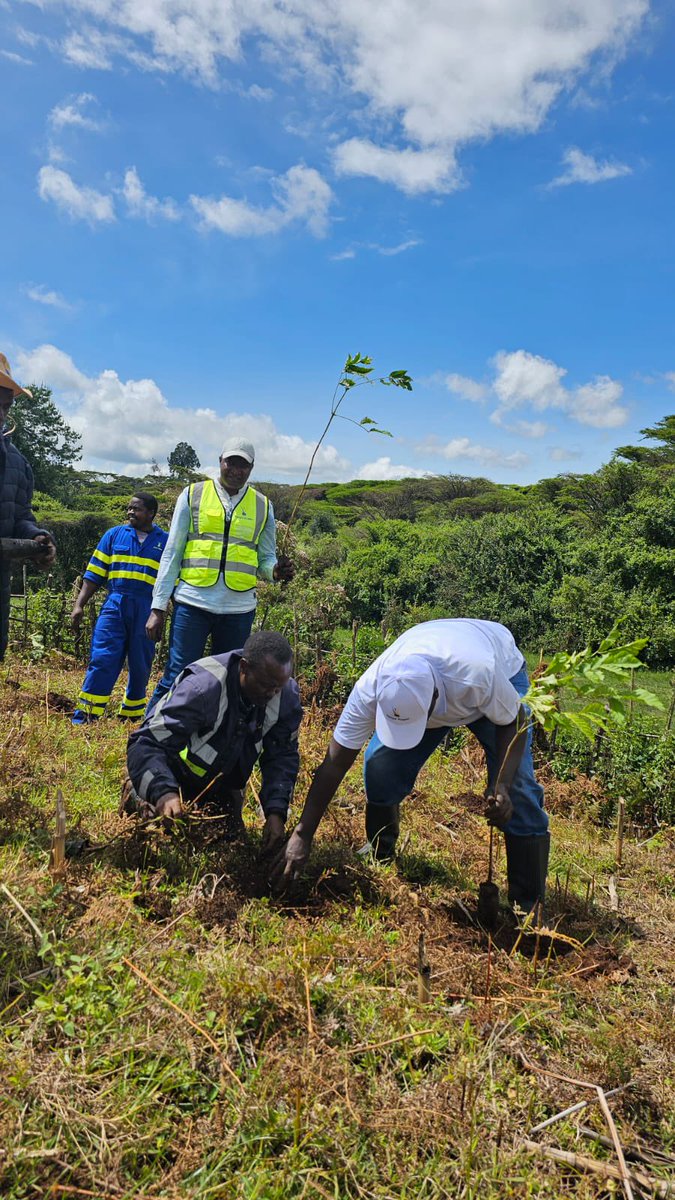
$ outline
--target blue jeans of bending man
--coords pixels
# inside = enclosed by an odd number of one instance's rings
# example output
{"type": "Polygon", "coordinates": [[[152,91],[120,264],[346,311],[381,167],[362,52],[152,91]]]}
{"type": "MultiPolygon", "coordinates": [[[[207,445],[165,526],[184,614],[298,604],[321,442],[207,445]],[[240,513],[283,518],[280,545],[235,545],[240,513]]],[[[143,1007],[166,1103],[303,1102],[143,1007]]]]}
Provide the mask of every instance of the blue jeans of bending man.
{"type": "Polygon", "coordinates": [[[185,667],[204,656],[206,642],[211,634],[213,654],[222,654],[242,647],[250,634],[255,614],[255,608],[239,613],[216,613],[190,605],[174,601],[174,609],[169,639],[168,658],[164,673],[149,701],[146,710],[146,716],[150,714],[158,702],[170,689],[176,678],[185,667]]]}
{"type": "MultiPolygon", "coordinates": [[[[398,804],[412,791],[419,771],[447,734],[448,727],[427,729],[419,745],[407,750],[396,750],[384,746],[375,733],[367,746],[364,763],[364,777],[367,803],[369,807],[398,804]]],[[[510,789],[510,794],[514,809],[512,817],[503,831],[517,837],[543,836],[548,832],[549,822],[544,807],[544,790],[535,778],[532,756],[532,728],[528,730],[526,746],[510,789]]],[[[467,727],[476,735],[484,750],[490,779],[495,779],[497,758],[496,743],[496,725],[484,716],[467,727]]],[[[521,697],[527,692],[530,683],[524,666],[510,681],[521,697]]]]}

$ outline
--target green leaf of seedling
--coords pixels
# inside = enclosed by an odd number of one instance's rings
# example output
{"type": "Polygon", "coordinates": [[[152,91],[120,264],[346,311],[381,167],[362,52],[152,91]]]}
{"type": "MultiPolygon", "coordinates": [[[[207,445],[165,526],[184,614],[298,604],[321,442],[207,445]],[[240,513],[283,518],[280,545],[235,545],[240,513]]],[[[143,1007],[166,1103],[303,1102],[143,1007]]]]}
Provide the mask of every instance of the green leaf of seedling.
{"type": "Polygon", "coordinates": [[[664,706],[658,696],[648,690],[641,688],[635,688],[632,694],[633,698],[643,703],[648,706],[658,709],[663,710],[664,706]]]}
{"type": "Polygon", "coordinates": [[[363,417],[359,423],[362,426],[371,426],[376,425],[376,421],[374,419],[367,417],[363,417]]]}

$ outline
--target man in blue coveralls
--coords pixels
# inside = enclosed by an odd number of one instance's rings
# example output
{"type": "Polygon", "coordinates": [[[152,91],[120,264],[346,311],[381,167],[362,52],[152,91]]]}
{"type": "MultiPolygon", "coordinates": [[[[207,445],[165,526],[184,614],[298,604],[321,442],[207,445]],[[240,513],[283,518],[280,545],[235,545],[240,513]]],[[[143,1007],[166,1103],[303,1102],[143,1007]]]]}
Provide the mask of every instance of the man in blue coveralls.
{"type": "Polygon", "coordinates": [[[80,629],[86,603],[104,582],[109,591],[94,630],[89,664],[72,721],[76,725],[97,719],[103,714],[126,657],[128,664],[128,680],[124,699],[118,711],[119,718],[133,720],[142,718],[146,700],[146,692],[154,651],[154,644],[146,635],[145,629],[160,560],[169,535],[154,523],[158,501],[149,493],[137,492],[127,506],[127,523],[107,530],[93,553],[84,575],[83,583],[71,615],[71,625],[76,632],[80,629]]]}

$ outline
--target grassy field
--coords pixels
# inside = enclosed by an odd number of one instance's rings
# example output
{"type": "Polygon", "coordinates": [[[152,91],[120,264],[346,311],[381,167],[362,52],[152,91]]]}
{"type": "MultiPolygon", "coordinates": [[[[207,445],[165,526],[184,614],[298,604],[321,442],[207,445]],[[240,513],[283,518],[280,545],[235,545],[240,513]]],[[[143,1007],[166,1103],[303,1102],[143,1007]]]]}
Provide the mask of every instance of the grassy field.
{"type": "MultiPolygon", "coordinates": [[[[523,1145],[527,1139],[594,1160],[602,1172],[616,1166],[609,1127],[589,1083],[620,1091],[608,1100],[622,1145],[647,1159],[628,1167],[675,1186],[675,929],[675,834],[670,828],[641,843],[628,829],[620,868],[615,863],[615,832],[596,823],[603,799],[594,780],[559,783],[545,773],[553,835],[547,936],[524,935],[506,916],[491,936],[475,920],[475,890],[486,874],[488,835],[482,817],[480,756],[470,744],[456,756],[434,755],[405,806],[401,852],[395,866],[377,868],[354,853],[363,840],[363,799],[358,765],[351,772],[322,828],[307,876],[284,903],[269,898],[258,853],[258,819],[252,794],[246,811],[249,844],[229,847],[218,840],[218,821],[192,820],[171,834],[117,817],[126,732],[115,720],[73,729],[64,712],[81,683],[79,670],[21,664],[13,659],[0,685],[0,1195],[5,1199],[81,1196],[120,1200],[312,1200],[319,1197],[494,1200],[504,1197],[601,1197],[621,1193],[621,1182],[561,1163],[523,1145]],[[58,787],[67,803],[69,835],[87,839],[61,879],[49,876],[49,850],[58,787]],[[430,997],[419,993],[418,952],[421,933],[431,969],[430,997]],[[587,1107],[530,1136],[534,1125],[584,1099],[587,1107]],[[618,911],[612,909],[611,882],[618,890],[618,911]]],[[[323,714],[310,712],[304,726],[300,798],[328,739],[323,714]]],[[[504,892],[502,847],[497,872],[504,892]]]]}

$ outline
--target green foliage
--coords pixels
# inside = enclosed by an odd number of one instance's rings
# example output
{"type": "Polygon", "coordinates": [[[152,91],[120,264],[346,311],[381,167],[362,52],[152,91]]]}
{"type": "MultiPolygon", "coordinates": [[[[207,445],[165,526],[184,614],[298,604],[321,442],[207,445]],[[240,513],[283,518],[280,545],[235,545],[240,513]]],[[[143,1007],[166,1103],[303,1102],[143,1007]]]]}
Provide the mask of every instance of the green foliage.
{"type": "Polygon", "coordinates": [[[188,442],[180,441],[166,458],[171,475],[181,479],[188,478],[192,472],[198,471],[200,467],[200,461],[194,448],[188,442]]]}
{"type": "Polygon", "coordinates": [[[81,457],[82,444],[80,436],[67,423],[52,399],[51,389],[42,385],[31,385],[32,398],[22,394],[15,399],[11,412],[11,419],[16,427],[12,437],[13,442],[30,463],[34,475],[36,488],[54,497],[64,499],[72,494],[75,482],[70,470],[81,457]]]}
{"type": "Polygon", "coordinates": [[[589,648],[570,654],[560,652],[554,655],[540,675],[533,680],[522,702],[529,708],[532,718],[550,733],[557,728],[577,730],[591,742],[600,730],[606,731],[611,724],[626,724],[629,704],[638,703],[662,710],[663,706],[655,694],[639,687],[631,687],[634,671],[644,666],[639,656],[648,639],[638,639],[630,643],[618,644],[621,630],[617,623],[597,649],[589,648]],[[560,710],[557,699],[564,688],[565,694],[581,700],[580,708],[560,710]]]}

